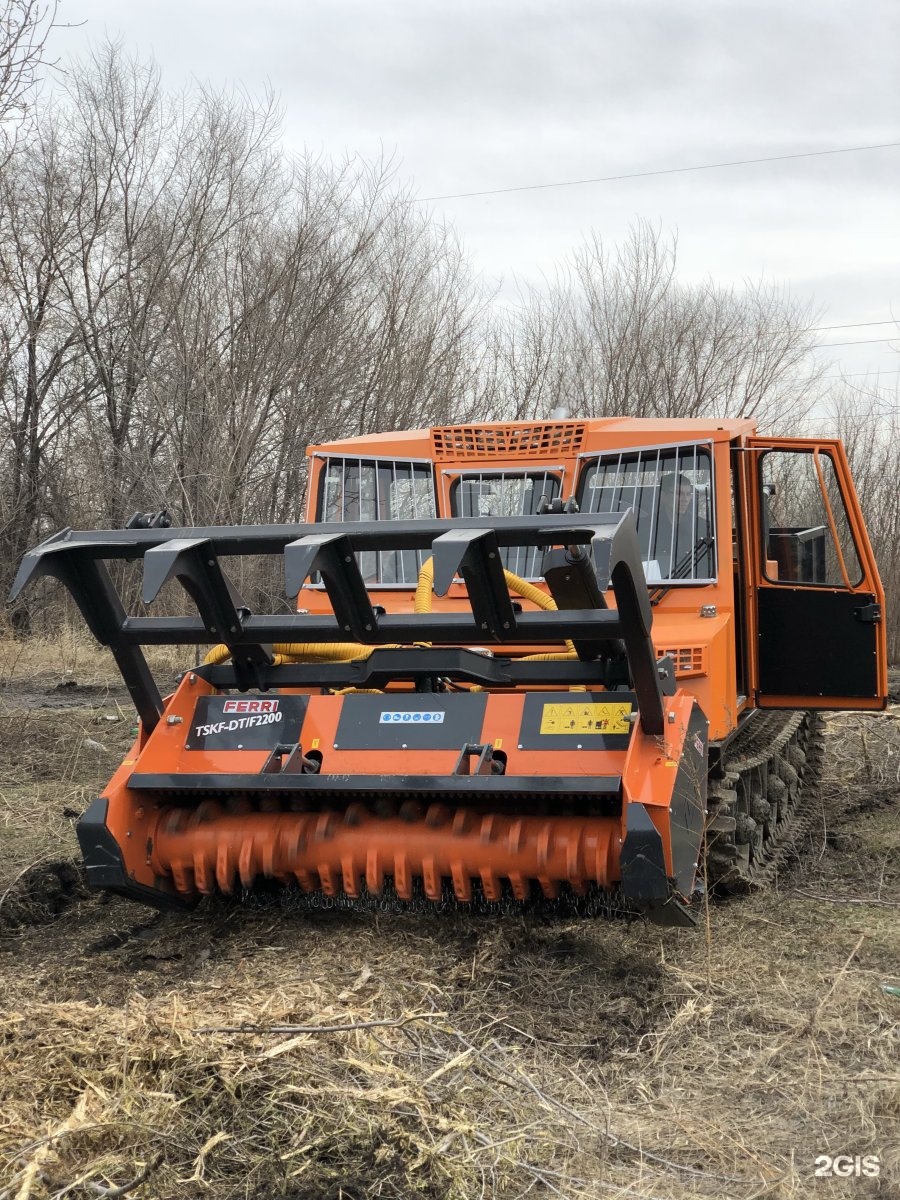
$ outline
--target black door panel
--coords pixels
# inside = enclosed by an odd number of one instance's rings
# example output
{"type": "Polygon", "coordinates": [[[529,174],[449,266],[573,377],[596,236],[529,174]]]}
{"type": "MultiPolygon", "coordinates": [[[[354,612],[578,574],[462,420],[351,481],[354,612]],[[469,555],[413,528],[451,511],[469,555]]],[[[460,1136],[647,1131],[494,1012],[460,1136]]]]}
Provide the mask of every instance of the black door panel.
{"type": "Polygon", "coordinates": [[[878,695],[878,681],[875,624],[859,619],[856,612],[875,602],[874,594],[804,588],[762,588],[758,590],[758,639],[759,693],[761,697],[793,696],[859,698],[870,698],[878,695]]]}

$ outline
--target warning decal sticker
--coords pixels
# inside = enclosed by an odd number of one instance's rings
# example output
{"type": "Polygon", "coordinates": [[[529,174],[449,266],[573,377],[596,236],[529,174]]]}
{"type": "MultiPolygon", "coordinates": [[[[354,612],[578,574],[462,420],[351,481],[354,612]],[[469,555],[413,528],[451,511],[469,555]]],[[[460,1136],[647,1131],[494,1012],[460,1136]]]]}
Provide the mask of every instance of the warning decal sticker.
{"type": "Polygon", "coordinates": [[[550,750],[619,751],[627,748],[633,735],[632,715],[636,710],[636,699],[633,693],[622,691],[598,691],[578,693],[526,694],[518,740],[520,749],[550,750]]]}
{"type": "Polygon", "coordinates": [[[401,750],[459,750],[464,744],[481,743],[487,694],[397,693],[387,695],[351,694],[343,698],[335,741],[340,750],[401,750]]]}
{"type": "Polygon", "coordinates": [[[626,734],[630,732],[629,715],[632,709],[632,703],[596,703],[583,701],[578,703],[544,703],[540,726],[540,735],[626,734]]]}

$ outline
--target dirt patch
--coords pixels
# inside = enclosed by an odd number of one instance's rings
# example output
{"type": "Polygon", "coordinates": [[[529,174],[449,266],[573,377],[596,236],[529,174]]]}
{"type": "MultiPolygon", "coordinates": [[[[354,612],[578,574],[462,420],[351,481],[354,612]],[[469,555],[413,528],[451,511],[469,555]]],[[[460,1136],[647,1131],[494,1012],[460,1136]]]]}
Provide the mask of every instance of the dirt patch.
{"type": "Polygon", "coordinates": [[[124,687],[106,683],[82,684],[73,678],[42,686],[29,682],[7,683],[4,688],[4,705],[20,711],[37,708],[67,710],[78,704],[101,704],[105,702],[115,702],[124,706],[128,701],[127,691],[124,687]]]}
{"type": "Polygon", "coordinates": [[[54,919],[79,900],[87,897],[88,893],[81,869],[77,863],[65,860],[40,863],[30,867],[13,881],[0,896],[0,936],[17,930],[24,926],[42,925],[54,919]]]}

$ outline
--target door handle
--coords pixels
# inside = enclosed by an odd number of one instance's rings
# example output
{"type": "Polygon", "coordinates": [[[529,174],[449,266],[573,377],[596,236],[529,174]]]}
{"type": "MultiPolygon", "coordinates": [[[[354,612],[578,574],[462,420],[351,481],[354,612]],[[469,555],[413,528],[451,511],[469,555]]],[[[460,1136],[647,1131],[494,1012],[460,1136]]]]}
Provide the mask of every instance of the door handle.
{"type": "Polygon", "coordinates": [[[853,615],[855,619],[862,623],[871,624],[879,624],[882,619],[882,610],[880,604],[874,602],[853,609],[853,615]]]}

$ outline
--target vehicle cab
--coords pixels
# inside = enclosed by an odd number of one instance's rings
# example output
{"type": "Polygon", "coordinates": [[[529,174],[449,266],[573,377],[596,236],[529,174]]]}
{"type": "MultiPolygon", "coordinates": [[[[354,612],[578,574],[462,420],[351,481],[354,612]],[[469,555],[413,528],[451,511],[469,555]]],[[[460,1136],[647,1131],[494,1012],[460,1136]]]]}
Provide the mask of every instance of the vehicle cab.
{"type": "MultiPolygon", "coordinates": [[[[311,522],[407,521],[437,517],[516,517],[575,510],[587,515],[633,511],[653,616],[653,640],[658,657],[671,656],[678,682],[697,697],[710,722],[710,739],[721,740],[736,728],[741,714],[750,707],[883,707],[887,690],[882,587],[840,442],[758,438],[752,422],[621,418],[459,425],[349,439],[310,448],[307,520],[311,522]]],[[[426,550],[401,550],[361,552],[360,569],[374,602],[389,612],[411,612],[426,550]]],[[[503,549],[505,569],[542,589],[542,551],[534,546],[503,549]]],[[[298,606],[313,612],[330,611],[326,592],[313,581],[302,588],[298,606]]],[[[466,604],[462,581],[434,601],[436,611],[466,604]]],[[[516,599],[527,611],[533,602],[516,599]]]]}

